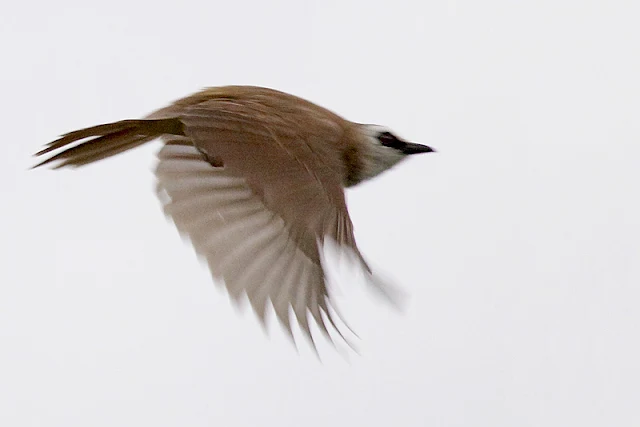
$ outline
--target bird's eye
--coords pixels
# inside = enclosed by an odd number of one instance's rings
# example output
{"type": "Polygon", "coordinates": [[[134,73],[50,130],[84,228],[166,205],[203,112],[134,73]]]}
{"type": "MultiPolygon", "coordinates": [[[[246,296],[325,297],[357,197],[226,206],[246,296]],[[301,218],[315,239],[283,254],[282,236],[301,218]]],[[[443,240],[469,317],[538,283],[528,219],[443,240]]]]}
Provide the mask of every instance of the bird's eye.
{"type": "Polygon", "coordinates": [[[388,147],[393,148],[400,148],[406,145],[406,142],[399,139],[391,133],[387,131],[380,133],[377,137],[381,144],[388,147]]]}

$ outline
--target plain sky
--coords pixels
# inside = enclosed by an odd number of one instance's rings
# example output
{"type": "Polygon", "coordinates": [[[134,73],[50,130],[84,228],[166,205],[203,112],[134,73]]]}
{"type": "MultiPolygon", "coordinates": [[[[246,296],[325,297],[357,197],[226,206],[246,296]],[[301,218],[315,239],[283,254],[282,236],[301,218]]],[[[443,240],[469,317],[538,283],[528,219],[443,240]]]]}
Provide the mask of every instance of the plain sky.
{"type": "Polygon", "coordinates": [[[113,1],[42,1],[4,2],[0,8],[0,113],[2,120],[0,256],[0,426],[46,426],[491,426],[640,426],[640,106],[640,3],[631,0],[443,1],[113,1]],[[87,168],[67,171],[30,170],[32,153],[61,133],[100,123],[138,117],[202,87],[248,83],[272,87],[310,99],[354,121],[388,125],[404,138],[437,147],[439,154],[418,156],[347,193],[359,246],[369,261],[409,293],[408,305],[401,314],[383,304],[350,271],[332,270],[339,288],[338,306],[358,336],[359,356],[320,342],[321,363],[303,342],[298,353],[275,323],[267,335],[247,307],[234,307],[163,214],[153,191],[156,143],[87,168]]]}

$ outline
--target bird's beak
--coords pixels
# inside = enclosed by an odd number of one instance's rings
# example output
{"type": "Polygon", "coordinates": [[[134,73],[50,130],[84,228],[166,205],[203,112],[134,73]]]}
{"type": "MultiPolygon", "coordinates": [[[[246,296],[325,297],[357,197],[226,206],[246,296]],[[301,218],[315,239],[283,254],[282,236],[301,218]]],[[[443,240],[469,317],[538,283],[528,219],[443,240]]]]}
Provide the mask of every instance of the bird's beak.
{"type": "Polygon", "coordinates": [[[403,153],[407,155],[423,153],[432,152],[436,152],[436,150],[428,146],[415,143],[407,142],[405,146],[401,149],[403,153]]]}

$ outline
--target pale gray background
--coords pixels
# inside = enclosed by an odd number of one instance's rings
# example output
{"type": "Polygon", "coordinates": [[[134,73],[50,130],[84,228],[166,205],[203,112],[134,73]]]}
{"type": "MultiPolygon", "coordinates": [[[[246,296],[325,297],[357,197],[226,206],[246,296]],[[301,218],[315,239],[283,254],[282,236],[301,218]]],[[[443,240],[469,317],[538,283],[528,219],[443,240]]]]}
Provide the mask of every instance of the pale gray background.
{"type": "Polygon", "coordinates": [[[0,11],[2,154],[2,198],[0,291],[0,425],[5,426],[634,426],[640,425],[640,289],[640,24],[638,1],[330,1],[219,1],[143,2],[112,0],[95,7],[84,1],[3,2],[0,11]],[[412,295],[404,315],[396,313],[371,296],[362,283],[342,273],[340,308],[359,335],[360,355],[342,356],[321,342],[322,364],[305,345],[298,354],[277,327],[267,337],[250,311],[236,311],[162,213],[152,189],[155,144],[78,171],[27,171],[33,152],[60,133],[103,122],[137,117],[202,87],[226,84],[262,84],[304,96],[353,120],[389,125],[403,137],[438,147],[440,154],[415,157],[396,169],[347,193],[359,243],[367,258],[412,295]]]}

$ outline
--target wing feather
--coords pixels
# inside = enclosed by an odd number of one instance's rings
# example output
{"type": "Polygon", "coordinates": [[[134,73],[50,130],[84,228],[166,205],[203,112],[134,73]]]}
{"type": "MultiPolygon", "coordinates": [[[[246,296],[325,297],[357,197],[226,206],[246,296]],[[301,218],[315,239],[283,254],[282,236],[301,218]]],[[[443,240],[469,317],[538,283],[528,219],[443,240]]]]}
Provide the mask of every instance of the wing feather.
{"type": "MultiPolygon", "coordinates": [[[[329,299],[319,253],[317,230],[294,230],[283,218],[282,213],[268,206],[260,196],[261,192],[227,167],[214,167],[206,161],[206,156],[186,138],[168,140],[158,155],[159,161],[156,174],[166,214],[171,217],[181,233],[190,239],[197,253],[206,259],[213,276],[223,281],[230,296],[236,301],[246,294],[253,309],[263,325],[270,301],[278,320],[289,336],[293,337],[289,313],[293,311],[302,331],[316,349],[309,322],[309,314],[325,336],[330,337],[322,311],[332,327],[341,335],[327,305],[329,299]]],[[[330,218],[321,217],[320,223],[323,231],[329,227],[330,218]]],[[[293,196],[305,194],[299,190],[292,192],[293,196]]]]}

